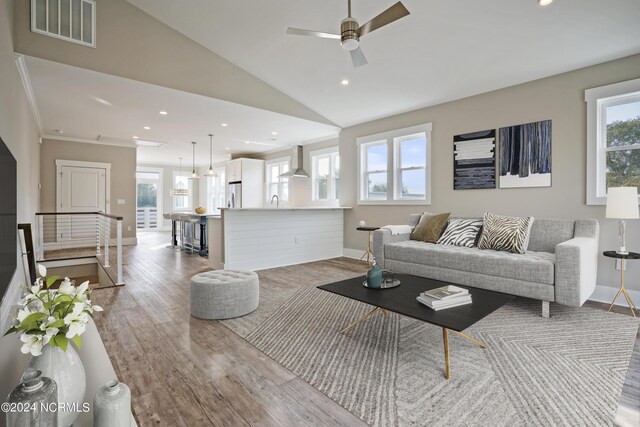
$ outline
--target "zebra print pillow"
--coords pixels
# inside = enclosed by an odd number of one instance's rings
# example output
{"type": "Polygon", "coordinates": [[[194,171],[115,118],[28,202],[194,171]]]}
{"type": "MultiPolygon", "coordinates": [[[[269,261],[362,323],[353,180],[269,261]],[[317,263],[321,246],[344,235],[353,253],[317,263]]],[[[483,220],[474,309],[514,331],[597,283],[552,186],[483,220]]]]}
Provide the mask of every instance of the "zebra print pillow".
{"type": "Polygon", "coordinates": [[[478,248],[483,249],[492,249],[500,251],[506,251],[523,254],[526,250],[528,245],[530,230],[534,221],[534,217],[513,217],[501,216],[486,212],[483,218],[483,230],[478,244],[478,248]]]}
{"type": "Polygon", "coordinates": [[[482,220],[474,219],[451,219],[448,224],[446,230],[438,240],[437,244],[450,245],[473,247],[479,231],[482,226],[482,220]]]}

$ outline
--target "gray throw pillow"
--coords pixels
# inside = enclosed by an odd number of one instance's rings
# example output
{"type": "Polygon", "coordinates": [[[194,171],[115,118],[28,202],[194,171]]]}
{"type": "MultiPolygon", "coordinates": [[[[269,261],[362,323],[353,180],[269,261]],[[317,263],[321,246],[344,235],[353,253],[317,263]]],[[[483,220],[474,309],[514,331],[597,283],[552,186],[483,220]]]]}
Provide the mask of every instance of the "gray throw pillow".
{"type": "Polygon", "coordinates": [[[476,219],[450,219],[448,224],[444,232],[437,242],[438,244],[470,247],[474,246],[478,233],[483,224],[482,220],[476,219]]]}
{"type": "Polygon", "coordinates": [[[515,217],[501,216],[486,212],[483,218],[483,227],[482,234],[478,243],[478,248],[483,249],[492,249],[500,251],[506,251],[523,254],[526,250],[528,245],[530,230],[534,221],[534,217],[515,217]]]}

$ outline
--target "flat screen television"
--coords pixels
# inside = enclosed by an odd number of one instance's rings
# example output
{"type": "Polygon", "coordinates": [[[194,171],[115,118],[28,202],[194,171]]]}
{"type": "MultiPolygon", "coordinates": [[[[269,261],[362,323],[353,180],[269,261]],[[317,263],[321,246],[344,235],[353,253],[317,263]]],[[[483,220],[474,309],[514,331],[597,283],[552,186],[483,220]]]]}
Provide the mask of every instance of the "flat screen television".
{"type": "Polygon", "coordinates": [[[0,136],[0,301],[3,299],[17,266],[17,164],[16,160],[0,136]]]}

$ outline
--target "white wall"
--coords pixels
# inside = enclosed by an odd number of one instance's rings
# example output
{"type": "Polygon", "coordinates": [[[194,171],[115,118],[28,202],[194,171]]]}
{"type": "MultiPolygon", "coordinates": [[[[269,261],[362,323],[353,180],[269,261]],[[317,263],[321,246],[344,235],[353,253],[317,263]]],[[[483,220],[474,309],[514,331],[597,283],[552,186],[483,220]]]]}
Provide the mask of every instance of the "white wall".
{"type": "MultiPolygon", "coordinates": [[[[17,160],[17,192],[18,196],[17,207],[17,223],[31,223],[35,232],[35,213],[39,210],[40,152],[39,135],[14,61],[12,29],[12,2],[8,0],[0,0],[0,135],[3,139],[17,160]]],[[[19,352],[19,341],[15,335],[0,337],[0,395],[3,400],[18,382],[23,369],[28,359],[19,352]]],[[[19,296],[19,285],[26,282],[20,258],[20,248],[16,247],[18,267],[0,306],[0,336],[9,326],[9,311],[19,296]]],[[[5,415],[3,412],[0,416],[0,426],[5,423],[5,415]]]]}

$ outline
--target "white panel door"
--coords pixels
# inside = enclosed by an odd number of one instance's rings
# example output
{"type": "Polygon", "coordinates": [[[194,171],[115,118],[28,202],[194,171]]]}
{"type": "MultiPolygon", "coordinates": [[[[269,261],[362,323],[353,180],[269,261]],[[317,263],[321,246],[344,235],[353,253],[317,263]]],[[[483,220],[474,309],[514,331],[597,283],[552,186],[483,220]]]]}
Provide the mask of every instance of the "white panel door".
{"type": "MultiPolygon", "coordinates": [[[[107,203],[106,192],[106,170],[102,168],[67,166],[61,166],[59,175],[60,203],[58,207],[58,212],[90,212],[105,211],[107,203]]],[[[59,223],[58,240],[95,239],[97,217],[92,215],[79,215],[60,219],[59,223]]]]}

